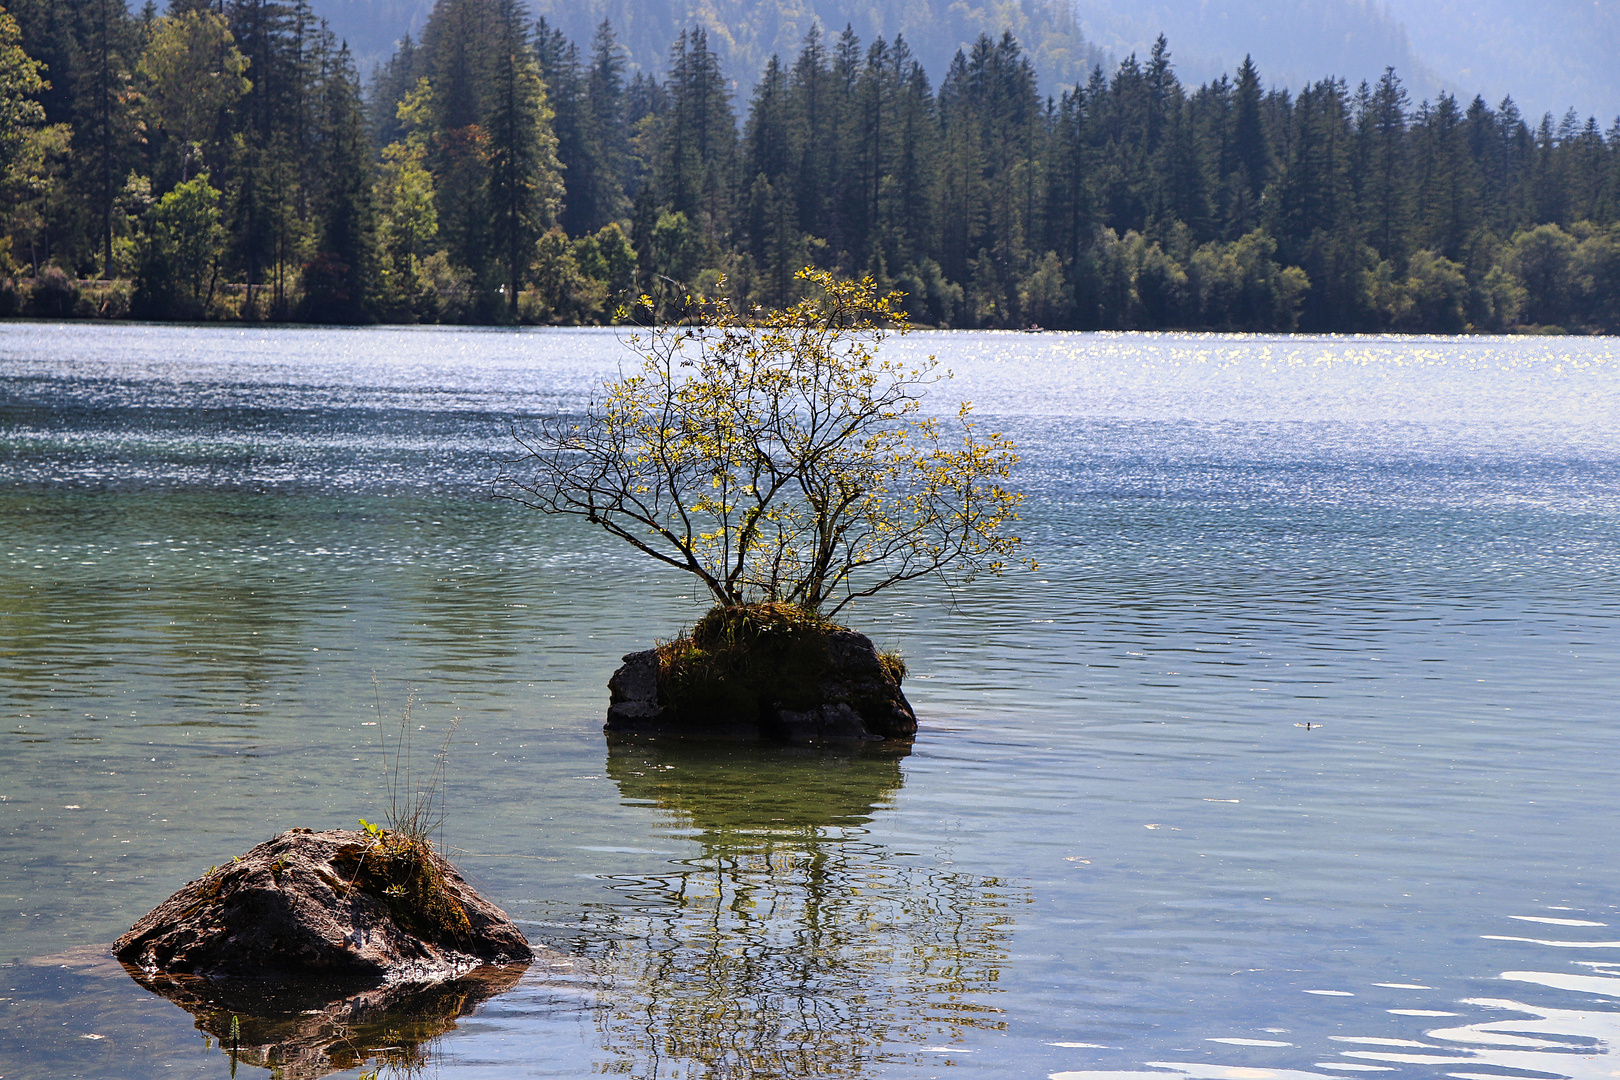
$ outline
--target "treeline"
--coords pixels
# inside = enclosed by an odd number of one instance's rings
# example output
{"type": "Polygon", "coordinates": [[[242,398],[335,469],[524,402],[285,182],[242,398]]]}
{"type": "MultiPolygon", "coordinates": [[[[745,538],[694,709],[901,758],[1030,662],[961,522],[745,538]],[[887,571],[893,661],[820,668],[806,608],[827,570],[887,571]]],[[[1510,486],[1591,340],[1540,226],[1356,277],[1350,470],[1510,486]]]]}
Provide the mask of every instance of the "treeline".
{"type": "Polygon", "coordinates": [[[7,216],[0,244],[0,312],[182,318],[588,323],[619,319],[635,296],[651,295],[657,318],[679,318],[686,296],[725,288],[767,307],[793,302],[805,264],[872,277],[906,292],[912,318],[939,326],[1354,331],[1499,331],[1525,326],[1620,333],[1620,122],[1525,120],[1511,102],[1410,101],[1393,70],[1372,86],[1325,79],[1297,92],[1265,87],[1254,65],[1193,89],[1178,82],[1166,45],[1044,97],[1029,59],[1010,33],[958,53],[936,87],[905,41],[808,34],[796,55],[768,60],[746,103],[737,101],[703,30],[679,34],[663,73],[631,72],[610,23],[579,44],[514,0],[439,0],[423,32],[376,72],[365,95],[348,54],[301,0],[174,0],[163,15],[116,0],[17,0],[0,21],[0,202],[7,216]]]}

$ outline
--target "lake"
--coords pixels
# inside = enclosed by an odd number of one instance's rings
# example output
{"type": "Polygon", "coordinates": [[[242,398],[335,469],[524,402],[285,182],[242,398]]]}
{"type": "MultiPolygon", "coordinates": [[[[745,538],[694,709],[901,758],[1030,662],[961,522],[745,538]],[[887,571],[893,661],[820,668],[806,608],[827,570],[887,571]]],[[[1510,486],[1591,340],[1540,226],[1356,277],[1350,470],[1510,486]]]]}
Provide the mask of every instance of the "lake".
{"type": "Polygon", "coordinates": [[[614,331],[184,327],[1,323],[0,344],[0,1077],[256,1075],[342,1075],[742,1077],[1614,1077],[1620,1057],[1620,340],[918,332],[888,346],[955,371],[931,400],[948,410],[961,398],[1021,445],[1027,550],[1040,564],[946,594],[926,587],[880,596],[846,618],[907,658],[921,731],[909,753],[608,745],[605,682],[621,656],[693,622],[702,597],[606,537],[492,497],[516,426],[580,405],[632,356],[614,331]],[[242,1028],[236,1058],[220,1049],[230,1017],[148,994],[105,958],[106,944],[183,883],[289,826],[350,827],[387,809],[380,734],[398,731],[406,707],[420,769],[449,733],[443,842],[470,876],[546,953],[518,980],[406,1006],[369,1025],[320,1013],[242,1028]]]}

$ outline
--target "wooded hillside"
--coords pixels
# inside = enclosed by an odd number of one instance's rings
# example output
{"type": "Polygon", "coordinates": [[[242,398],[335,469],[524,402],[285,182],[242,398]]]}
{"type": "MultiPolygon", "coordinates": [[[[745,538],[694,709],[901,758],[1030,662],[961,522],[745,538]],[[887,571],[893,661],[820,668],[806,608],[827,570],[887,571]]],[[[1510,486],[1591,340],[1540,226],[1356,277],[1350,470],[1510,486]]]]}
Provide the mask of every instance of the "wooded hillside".
{"type": "Polygon", "coordinates": [[[931,73],[906,36],[807,35],[791,53],[769,56],[741,102],[706,30],[679,30],[661,75],[628,74],[617,30],[605,21],[583,42],[512,0],[439,0],[418,41],[407,41],[364,94],[349,55],[301,1],[177,0],[165,15],[130,13],[120,0],[21,0],[4,43],[6,274],[0,305],[13,311],[261,319],[589,322],[613,320],[634,296],[650,294],[658,317],[678,317],[686,295],[719,287],[770,307],[796,299],[794,271],[807,264],[875,278],[906,292],[912,317],[938,326],[1189,327],[1253,330],[1503,330],[1525,325],[1620,331],[1620,122],[1522,117],[1511,101],[1411,100],[1394,70],[1357,86],[1326,77],[1295,94],[1267,86],[1253,62],[1196,87],[1179,82],[1166,41],[1050,96],[1040,93],[1034,61],[1015,35],[982,36],[931,73]]]}

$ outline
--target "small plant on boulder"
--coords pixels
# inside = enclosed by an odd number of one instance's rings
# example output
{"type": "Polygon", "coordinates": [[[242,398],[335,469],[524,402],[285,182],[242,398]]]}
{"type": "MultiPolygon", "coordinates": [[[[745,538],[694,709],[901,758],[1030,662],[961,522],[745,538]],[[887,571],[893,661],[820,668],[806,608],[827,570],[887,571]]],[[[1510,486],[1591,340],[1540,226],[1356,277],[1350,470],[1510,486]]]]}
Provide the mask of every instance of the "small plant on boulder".
{"type": "Polygon", "coordinates": [[[346,860],[350,885],[383,901],[396,923],[420,937],[451,942],[462,942],[471,930],[466,911],[449,890],[443,860],[424,837],[383,828],[361,819],[361,824],[369,842],[346,860]]]}
{"type": "Polygon", "coordinates": [[[452,941],[460,940],[469,929],[466,913],[447,889],[445,869],[448,865],[439,852],[435,837],[444,823],[444,784],[449,748],[460,719],[453,720],[425,777],[416,769],[412,744],[413,714],[417,698],[414,688],[408,689],[393,748],[389,748],[382,724],[380,689],[374,675],[373,683],[388,796],[387,827],[360,818],[359,823],[368,842],[353,861],[351,882],[356,887],[382,899],[397,922],[413,932],[452,941]]]}
{"type": "Polygon", "coordinates": [[[378,978],[397,983],[432,984],[461,976],[484,963],[528,962],[534,955],[522,933],[501,910],[471,888],[433,843],[443,818],[443,782],[448,735],[425,779],[412,775],[409,738],[414,692],[402,714],[401,733],[391,752],[384,741],[389,798],[387,826],[361,819],[359,831],[290,829],[184,886],[114,943],[114,955],[158,982],[176,976],[304,978],[308,976],[378,978]]]}

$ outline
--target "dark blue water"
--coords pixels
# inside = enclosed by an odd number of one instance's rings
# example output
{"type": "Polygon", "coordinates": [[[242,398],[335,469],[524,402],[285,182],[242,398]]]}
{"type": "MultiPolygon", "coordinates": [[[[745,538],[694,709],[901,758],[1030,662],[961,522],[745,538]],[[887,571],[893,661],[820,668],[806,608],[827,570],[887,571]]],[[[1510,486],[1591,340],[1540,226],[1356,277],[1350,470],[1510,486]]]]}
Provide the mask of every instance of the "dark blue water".
{"type": "Polygon", "coordinates": [[[103,956],[106,943],[183,882],[283,828],[377,817],[384,799],[378,742],[416,688],[413,724],[427,750],[459,716],[449,760],[447,841],[461,863],[549,952],[514,988],[406,1030],[284,1032],[285,1076],[429,1067],[444,1075],[1218,1077],[1398,1075],[1611,1077],[1620,992],[1620,779],[1620,346],[1612,339],[1278,339],[1178,335],[926,334],[898,343],[955,369],[941,408],[963,398],[1022,445],[1023,533],[1039,566],[946,595],[924,589],[878,598],[849,619],[907,657],[922,733],[903,757],[732,751],[719,757],[607,745],[599,729],[618,655],[675,632],[704,608],[691,588],[585,530],[492,498],[514,424],[579,405],[630,356],[609,332],[323,331],[0,325],[0,882],[0,1077],[227,1075],[213,1023],[141,990],[103,956]]]}

